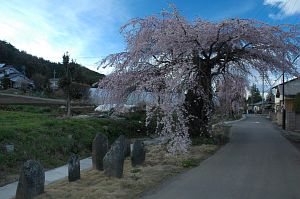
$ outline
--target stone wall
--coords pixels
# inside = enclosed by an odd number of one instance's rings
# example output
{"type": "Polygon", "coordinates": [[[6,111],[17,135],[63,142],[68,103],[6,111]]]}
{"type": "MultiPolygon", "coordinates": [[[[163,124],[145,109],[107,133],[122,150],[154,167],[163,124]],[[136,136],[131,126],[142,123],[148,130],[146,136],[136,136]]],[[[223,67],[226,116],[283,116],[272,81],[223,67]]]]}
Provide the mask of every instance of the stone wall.
{"type": "Polygon", "coordinates": [[[299,113],[295,115],[295,130],[298,130],[299,132],[300,128],[300,114],[299,113]]]}
{"type": "Polygon", "coordinates": [[[276,123],[281,126],[282,126],[282,113],[281,112],[277,112],[276,115],[276,123]]]}
{"type": "Polygon", "coordinates": [[[288,112],[287,110],[286,115],[286,130],[295,130],[296,124],[296,120],[295,116],[296,116],[295,112],[288,112]]]}
{"type": "MultiPolygon", "coordinates": [[[[288,112],[287,110],[286,115],[286,130],[295,131],[299,131],[300,129],[300,114],[296,114],[295,112],[288,112]]],[[[281,126],[282,126],[282,114],[281,112],[277,112],[276,115],[276,123],[281,126]]]]}

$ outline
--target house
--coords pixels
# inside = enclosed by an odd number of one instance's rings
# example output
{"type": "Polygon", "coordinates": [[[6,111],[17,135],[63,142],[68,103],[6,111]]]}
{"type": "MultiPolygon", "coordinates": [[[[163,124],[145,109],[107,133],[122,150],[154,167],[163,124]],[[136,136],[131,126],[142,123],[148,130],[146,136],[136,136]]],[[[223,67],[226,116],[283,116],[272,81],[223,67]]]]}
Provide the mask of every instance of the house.
{"type": "Polygon", "coordinates": [[[249,104],[247,105],[247,109],[248,113],[257,113],[255,114],[259,113],[262,113],[263,106],[266,105],[261,101],[259,101],[259,102],[251,104],[249,104]]]}
{"type": "MultiPolygon", "coordinates": [[[[9,87],[14,88],[21,88],[25,85],[28,88],[33,88],[34,86],[34,82],[28,78],[23,74],[17,70],[17,69],[10,65],[2,64],[0,64],[0,80],[1,82],[3,78],[8,78],[10,83],[9,87]]],[[[3,85],[2,86],[3,88],[3,85]]]]}
{"type": "Polygon", "coordinates": [[[282,125],[282,121],[283,121],[282,117],[283,107],[285,107],[286,116],[285,125],[287,130],[300,130],[300,114],[296,110],[296,105],[297,101],[296,98],[297,94],[300,94],[300,78],[296,78],[291,80],[284,83],[284,102],[283,99],[283,84],[280,84],[272,88],[275,92],[275,110],[276,122],[280,125],[282,125]]]}
{"type": "Polygon", "coordinates": [[[53,90],[57,90],[59,87],[59,78],[53,78],[49,79],[50,84],[50,88],[53,90]]]}
{"type": "Polygon", "coordinates": [[[247,105],[247,109],[248,113],[254,113],[263,114],[267,114],[272,111],[273,111],[274,103],[275,102],[270,99],[267,99],[267,100],[256,102],[258,103],[248,104],[247,105]]]}

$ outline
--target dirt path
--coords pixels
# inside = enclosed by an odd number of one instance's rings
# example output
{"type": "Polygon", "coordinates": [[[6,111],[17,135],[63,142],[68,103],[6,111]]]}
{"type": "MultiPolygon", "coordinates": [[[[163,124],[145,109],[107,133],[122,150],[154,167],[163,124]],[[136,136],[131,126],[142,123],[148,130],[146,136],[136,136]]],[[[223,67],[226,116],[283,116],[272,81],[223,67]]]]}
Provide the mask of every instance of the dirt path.
{"type": "Polygon", "coordinates": [[[43,98],[28,96],[20,95],[8,94],[0,93],[0,104],[59,104],[63,105],[65,104],[65,100],[61,99],[51,99],[43,98]]]}

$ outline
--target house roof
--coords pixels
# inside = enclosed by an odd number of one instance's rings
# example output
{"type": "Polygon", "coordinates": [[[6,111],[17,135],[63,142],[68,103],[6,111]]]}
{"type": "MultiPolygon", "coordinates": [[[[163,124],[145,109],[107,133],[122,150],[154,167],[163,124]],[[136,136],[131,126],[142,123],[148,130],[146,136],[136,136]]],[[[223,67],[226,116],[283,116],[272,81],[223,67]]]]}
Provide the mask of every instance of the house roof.
{"type": "MultiPolygon", "coordinates": [[[[285,96],[294,96],[298,93],[300,93],[300,78],[296,78],[294,79],[293,79],[289,81],[285,82],[284,87],[284,92],[285,96]]],[[[282,94],[283,90],[283,85],[282,83],[274,87],[272,87],[278,89],[280,94],[282,94]]]]}
{"type": "Polygon", "coordinates": [[[252,104],[247,105],[250,106],[260,106],[264,104],[264,105],[268,105],[273,104],[275,103],[265,100],[264,102],[260,101],[252,104]]]}
{"type": "Polygon", "coordinates": [[[17,69],[10,65],[6,65],[4,64],[5,66],[4,67],[0,67],[0,73],[3,72],[8,69],[13,69],[14,72],[9,74],[8,73],[8,78],[12,81],[14,81],[13,78],[20,77],[21,77],[25,80],[31,84],[33,84],[33,81],[28,78],[23,74],[17,70],[17,69]]]}
{"type": "Polygon", "coordinates": [[[14,74],[9,74],[8,79],[9,77],[12,81],[13,78],[20,77],[24,78],[24,79],[30,83],[33,83],[33,81],[28,78],[24,75],[20,73],[12,73],[14,74]]]}
{"type": "Polygon", "coordinates": [[[59,78],[50,78],[49,81],[59,81],[61,79],[59,78]]]}
{"type": "Polygon", "coordinates": [[[5,67],[0,67],[0,72],[2,72],[8,69],[13,69],[16,73],[20,73],[17,69],[12,66],[8,65],[3,66],[5,67]]]}

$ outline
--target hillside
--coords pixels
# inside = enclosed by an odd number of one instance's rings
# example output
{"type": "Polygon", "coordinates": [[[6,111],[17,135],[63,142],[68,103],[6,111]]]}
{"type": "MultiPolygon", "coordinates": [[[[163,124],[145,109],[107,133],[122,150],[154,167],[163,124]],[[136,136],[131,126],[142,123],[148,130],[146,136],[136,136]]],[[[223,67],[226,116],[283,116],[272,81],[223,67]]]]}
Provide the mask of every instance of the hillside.
{"type": "MultiPolygon", "coordinates": [[[[64,73],[64,67],[59,63],[54,63],[35,56],[29,54],[24,51],[19,50],[9,43],[0,40],[0,63],[4,63],[9,65],[13,65],[16,69],[22,72],[25,72],[26,76],[34,80],[37,78],[42,79],[40,78],[47,80],[53,77],[53,71],[56,70],[56,77],[62,77],[64,73]]],[[[91,85],[100,79],[104,77],[104,75],[93,71],[78,64],[75,64],[74,69],[73,76],[73,80],[77,82],[91,85]]]]}

